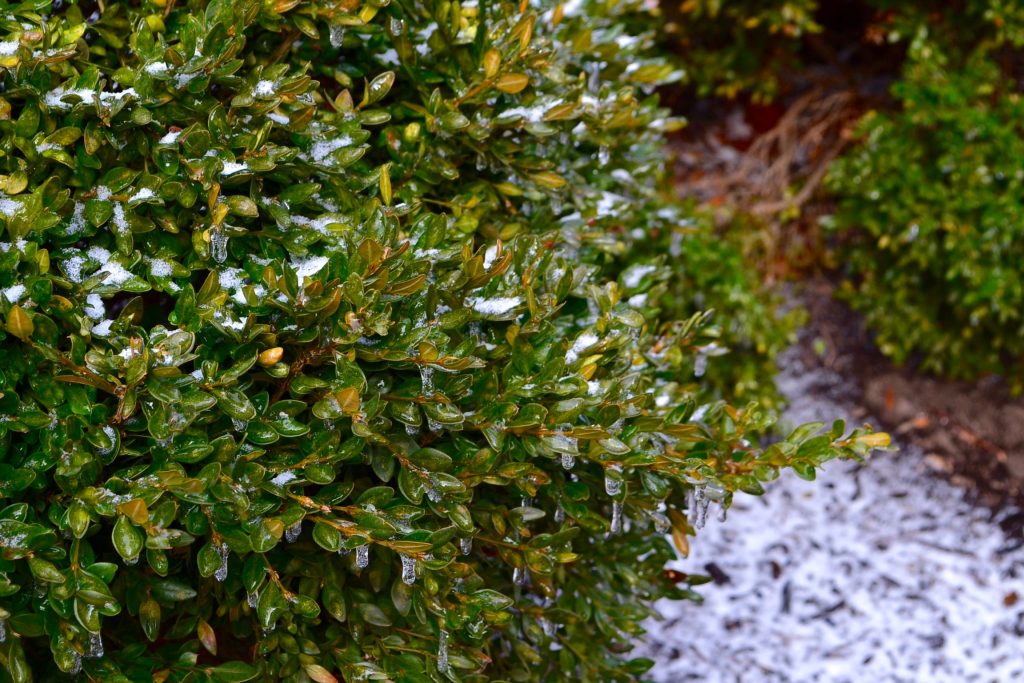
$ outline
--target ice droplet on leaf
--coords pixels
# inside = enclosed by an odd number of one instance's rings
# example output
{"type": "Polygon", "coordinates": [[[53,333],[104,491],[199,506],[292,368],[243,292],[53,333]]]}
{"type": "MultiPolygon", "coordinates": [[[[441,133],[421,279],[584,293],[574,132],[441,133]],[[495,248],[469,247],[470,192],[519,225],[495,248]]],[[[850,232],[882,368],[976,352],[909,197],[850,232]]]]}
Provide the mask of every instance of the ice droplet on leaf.
{"type": "Polygon", "coordinates": [[[104,657],[104,646],[101,633],[90,633],[88,647],[85,657],[98,659],[104,657]]]}
{"type": "Polygon", "coordinates": [[[414,558],[406,555],[401,555],[402,571],[402,580],[405,584],[410,585],[414,584],[416,579],[416,562],[414,558]]]}
{"type": "Polygon", "coordinates": [[[230,553],[228,546],[224,542],[219,546],[218,550],[221,559],[220,564],[214,574],[215,579],[220,582],[224,582],[228,575],[228,560],[230,553]]]}
{"type": "Polygon", "coordinates": [[[469,536],[460,538],[459,542],[460,550],[461,554],[465,555],[469,555],[472,551],[473,543],[473,538],[469,536]]]}
{"type": "Polygon", "coordinates": [[[222,229],[216,228],[210,231],[211,246],[210,244],[211,257],[218,263],[224,263],[227,257],[228,236],[224,233],[222,229]]]}
{"type": "Polygon", "coordinates": [[[337,24],[332,24],[329,28],[329,38],[331,46],[335,48],[341,48],[345,34],[345,30],[344,26],[337,24]]]}
{"type": "Polygon", "coordinates": [[[604,484],[607,495],[612,496],[616,496],[620,494],[622,490],[622,479],[618,476],[622,471],[621,465],[613,464],[606,469],[604,484]]]}
{"type": "Polygon", "coordinates": [[[301,534],[302,527],[300,521],[285,530],[285,539],[287,543],[294,543],[298,539],[301,534]]]}
{"type": "Polygon", "coordinates": [[[527,571],[525,567],[515,567],[513,573],[513,584],[521,586],[526,583],[527,575],[527,571]]]}
{"type": "Polygon", "coordinates": [[[610,525],[610,534],[613,535],[621,533],[622,529],[622,515],[623,507],[621,501],[615,500],[612,504],[612,517],[610,525]]]}
{"type": "Polygon", "coordinates": [[[447,631],[441,630],[439,635],[438,658],[437,667],[440,672],[447,673],[449,666],[448,637],[447,631]]]}
{"type": "Polygon", "coordinates": [[[356,548],[356,553],[355,564],[358,569],[365,569],[369,563],[369,545],[361,545],[356,548]]]}

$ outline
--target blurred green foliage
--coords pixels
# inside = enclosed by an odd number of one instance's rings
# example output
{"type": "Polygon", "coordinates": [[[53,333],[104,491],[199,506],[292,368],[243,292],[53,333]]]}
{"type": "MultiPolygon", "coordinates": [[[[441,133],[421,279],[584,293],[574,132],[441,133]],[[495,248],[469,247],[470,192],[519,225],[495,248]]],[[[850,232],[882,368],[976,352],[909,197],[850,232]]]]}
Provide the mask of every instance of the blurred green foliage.
{"type": "Polygon", "coordinates": [[[838,258],[850,276],[842,291],[876,333],[879,347],[898,362],[920,360],[921,368],[958,378],[972,378],[988,373],[1004,373],[1020,391],[1020,341],[1024,332],[1024,283],[1019,266],[1024,252],[1022,233],[1024,175],[1016,160],[1024,150],[1023,104],[1017,87],[1005,71],[1003,49],[1021,42],[1019,11],[994,3],[969,3],[963,14],[910,13],[894,21],[893,37],[907,37],[910,41],[902,76],[891,89],[899,108],[868,113],[858,128],[859,143],[832,168],[827,186],[840,202],[830,226],[844,231],[838,258]]]}
{"type": "Polygon", "coordinates": [[[758,99],[770,99],[777,94],[780,75],[795,64],[801,36],[821,30],[813,18],[818,6],[817,0],[661,0],[669,24],[666,28],[669,39],[677,43],[688,82],[694,86],[698,95],[733,97],[743,91],[758,99]]]}

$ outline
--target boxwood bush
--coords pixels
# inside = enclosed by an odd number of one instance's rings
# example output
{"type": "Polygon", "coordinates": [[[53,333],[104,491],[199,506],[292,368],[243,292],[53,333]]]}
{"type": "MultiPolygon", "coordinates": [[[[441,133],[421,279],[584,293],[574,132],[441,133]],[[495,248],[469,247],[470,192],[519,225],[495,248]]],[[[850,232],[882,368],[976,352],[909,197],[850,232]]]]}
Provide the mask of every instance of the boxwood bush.
{"type": "Polygon", "coordinates": [[[1020,391],[1020,340],[1024,334],[1024,284],[1019,265],[1024,254],[1022,233],[1024,174],[1016,161],[1024,151],[1024,102],[995,59],[993,50],[1016,39],[1009,22],[1002,23],[1003,31],[983,31],[985,14],[976,6],[971,25],[981,45],[968,48],[952,40],[961,19],[949,17],[949,24],[922,20],[913,36],[902,78],[893,87],[899,110],[871,112],[859,125],[860,144],[833,166],[828,186],[840,201],[832,226],[845,231],[839,257],[850,277],[843,291],[875,331],[880,348],[899,362],[918,361],[922,368],[959,378],[973,378],[988,373],[1006,373],[1020,391]]]}
{"type": "Polygon", "coordinates": [[[98,4],[30,1],[6,5],[2,27],[0,319],[0,677],[20,683],[78,678],[97,681],[634,680],[651,664],[627,654],[657,597],[691,598],[699,578],[665,574],[670,534],[683,549],[712,504],[724,510],[735,491],[757,493],[787,465],[806,478],[829,457],[862,455],[886,436],[809,424],[764,450],[749,443],[771,416],[757,407],[714,402],[694,374],[708,316],[678,317],[682,303],[644,295],[666,291],[681,256],[652,252],[648,235],[685,222],[685,212],[660,200],[661,132],[672,125],[649,90],[675,74],[648,55],[644,5],[592,2],[540,7],[494,2],[315,0],[146,0],[98,4]]]}
{"type": "Polygon", "coordinates": [[[668,21],[666,39],[677,41],[687,80],[700,96],[718,95],[731,98],[745,91],[758,99],[770,99],[778,94],[779,76],[796,63],[802,37],[822,30],[814,18],[820,4],[815,0],[744,0],[725,2],[721,0],[660,0],[668,21]]]}

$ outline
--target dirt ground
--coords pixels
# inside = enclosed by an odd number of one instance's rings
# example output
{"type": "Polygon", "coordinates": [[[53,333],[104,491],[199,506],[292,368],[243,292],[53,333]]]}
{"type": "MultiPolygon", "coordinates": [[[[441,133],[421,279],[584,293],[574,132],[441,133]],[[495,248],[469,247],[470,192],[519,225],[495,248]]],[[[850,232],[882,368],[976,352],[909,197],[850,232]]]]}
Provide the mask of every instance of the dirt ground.
{"type": "MultiPolygon", "coordinates": [[[[843,376],[854,394],[848,398],[865,413],[874,416],[884,428],[902,441],[922,449],[927,466],[965,489],[974,500],[997,511],[1008,506],[1024,508],[1024,399],[1011,397],[1003,381],[995,376],[972,383],[955,382],[897,367],[876,350],[859,316],[833,297],[833,284],[822,276],[803,283],[803,302],[810,314],[809,326],[802,332],[800,347],[804,362],[843,376]]],[[[1001,521],[1004,531],[1020,545],[1024,545],[1024,513],[1006,515],[1001,521]]]]}

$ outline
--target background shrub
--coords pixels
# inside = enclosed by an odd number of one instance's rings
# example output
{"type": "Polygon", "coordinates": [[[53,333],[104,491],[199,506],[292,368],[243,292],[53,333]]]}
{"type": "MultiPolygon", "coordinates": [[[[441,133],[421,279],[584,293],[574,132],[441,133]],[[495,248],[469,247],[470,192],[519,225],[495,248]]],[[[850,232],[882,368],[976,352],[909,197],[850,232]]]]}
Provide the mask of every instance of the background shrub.
{"type": "Polygon", "coordinates": [[[647,11],[627,2],[524,9],[513,4],[203,1],[96,5],[36,2],[9,6],[0,48],[3,221],[0,363],[0,664],[11,681],[57,680],[78,674],[102,681],[632,680],[651,664],[627,656],[654,599],[692,597],[693,576],[672,584],[663,572],[669,529],[681,548],[714,503],[724,509],[735,490],[756,493],[786,465],[808,478],[826,458],[862,455],[885,435],[809,425],[762,451],[748,441],[772,419],[764,410],[711,401],[691,375],[707,316],[678,317],[685,291],[662,287],[685,256],[641,251],[654,220],[676,224],[681,214],[659,200],[661,133],[672,124],[649,90],[674,75],[672,67],[645,55],[654,36],[627,32],[647,11]],[[655,291],[673,292],[664,307],[642,299],[655,291]]]}
{"type": "Polygon", "coordinates": [[[1020,366],[1019,340],[1024,330],[1021,314],[1024,292],[1019,266],[1024,248],[1021,231],[1023,174],[1016,161],[1024,150],[1021,98],[992,55],[999,38],[967,52],[958,44],[933,40],[932,35],[946,35],[932,20],[919,24],[901,79],[891,89],[900,106],[898,111],[869,113],[858,127],[861,142],[833,167],[828,187],[840,200],[833,226],[853,229],[843,241],[840,258],[851,277],[844,292],[876,332],[879,347],[898,362],[919,358],[923,368],[963,379],[994,372],[1016,373],[1020,366]]]}
{"type": "Polygon", "coordinates": [[[714,95],[732,97],[744,92],[761,99],[770,99],[777,94],[780,74],[794,65],[803,35],[821,30],[813,17],[818,8],[817,0],[745,0],[726,2],[719,0],[663,0],[662,5],[669,23],[666,28],[669,41],[677,41],[687,80],[700,96],[714,95]]]}

